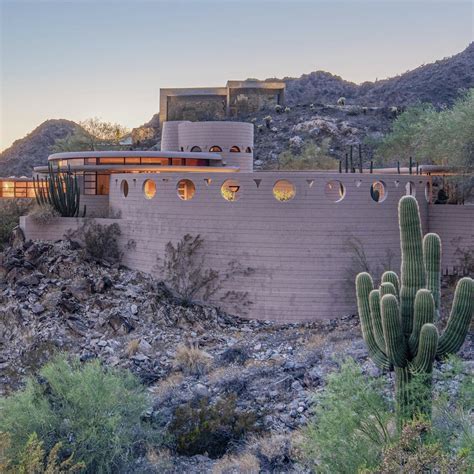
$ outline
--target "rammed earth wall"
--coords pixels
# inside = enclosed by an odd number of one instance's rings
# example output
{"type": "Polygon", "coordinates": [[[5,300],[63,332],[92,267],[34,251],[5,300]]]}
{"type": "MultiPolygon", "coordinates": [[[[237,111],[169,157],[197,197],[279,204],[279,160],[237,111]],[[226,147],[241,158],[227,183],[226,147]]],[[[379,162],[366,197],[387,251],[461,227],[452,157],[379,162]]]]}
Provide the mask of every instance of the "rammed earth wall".
{"type": "MultiPolygon", "coordinates": [[[[103,223],[118,222],[122,231],[121,243],[125,252],[124,265],[151,273],[158,255],[162,256],[166,243],[179,241],[186,233],[203,236],[205,257],[208,267],[223,271],[232,259],[256,270],[252,276],[237,276],[224,290],[247,291],[252,304],[248,317],[286,322],[329,318],[356,312],[351,269],[355,254],[348,242],[356,239],[363,249],[372,269],[387,261],[387,254],[392,254],[392,267],[399,269],[400,255],[397,207],[400,197],[406,193],[406,182],[413,181],[420,208],[424,233],[431,230],[440,232],[444,246],[444,266],[455,266],[452,236],[474,234],[474,206],[429,206],[425,197],[426,176],[413,176],[293,172],[253,173],[121,174],[111,176],[110,202],[113,212],[120,212],[120,220],[98,219],[103,223]],[[275,199],[272,191],[275,181],[286,179],[294,184],[296,191],[294,199],[283,203],[275,199]],[[179,200],[176,189],[181,178],[192,179],[197,190],[192,200],[186,201],[179,200]],[[226,201],[221,194],[221,185],[227,179],[238,180],[240,199],[233,202],[226,201]],[[325,193],[326,183],[338,179],[344,186],[345,196],[339,203],[332,202],[325,193]],[[387,195],[383,202],[373,202],[369,188],[376,179],[384,182],[387,195]],[[151,200],[144,197],[143,186],[146,179],[155,180],[157,192],[151,200]],[[457,230],[447,231],[445,221],[454,225],[459,221],[463,224],[457,230]],[[129,186],[128,197],[123,196],[121,184],[126,179],[129,186]],[[135,250],[125,250],[128,241],[135,241],[135,250]]],[[[82,219],[60,219],[47,227],[38,227],[27,218],[22,218],[22,226],[27,238],[59,239],[66,229],[81,225],[82,219]]],[[[332,196],[339,198],[333,187],[332,196]]]]}

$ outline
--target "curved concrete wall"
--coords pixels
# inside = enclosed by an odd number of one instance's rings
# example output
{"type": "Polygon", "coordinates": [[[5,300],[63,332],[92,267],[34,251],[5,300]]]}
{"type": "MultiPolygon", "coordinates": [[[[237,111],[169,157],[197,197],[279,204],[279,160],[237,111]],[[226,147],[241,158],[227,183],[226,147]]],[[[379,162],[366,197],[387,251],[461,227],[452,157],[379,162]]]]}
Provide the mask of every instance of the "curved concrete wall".
{"type": "Polygon", "coordinates": [[[186,234],[201,235],[205,241],[204,249],[206,265],[222,272],[226,271],[228,263],[234,260],[256,271],[250,276],[236,275],[235,281],[226,283],[223,289],[248,292],[249,300],[253,302],[248,316],[285,322],[331,318],[356,311],[351,270],[355,255],[349,240],[362,247],[371,266],[380,267],[391,254],[392,268],[399,270],[400,251],[397,209],[399,198],[405,194],[405,185],[410,180],[415,183],[425,233],[427,229],[428,204],[423,193],[427,179],[423,176],[385,176],[349,174],[298,172],[260,172],[216,175],[203,173],[158,175],[154,174],[122,174],[112,176],[110,202],[113,210],[121,212],[122,239],[136,241],[136,250],[126,250],[124,263],[130,267],[153,273],[156,257],[162,255],[168,241],[177,242],[186,234]],[[280,202],[273,197],[274,182],[285,178],[295,186],[296,194],[292,201],[280,202]],[[182,177],[193,180],[197,192],[192,200],[182,202],[177,195],[177,183],[182,177]],[[238,180],[240,198],[232,203],[221,196],[221,185],[227,179],[238,180]],[[379,178],[385,182],[387,194],[383,202],[373,202],[370,193],[370,185],[379,178]],[[339,193],[325,193],[327,183],[334,180],[342,182],[345,197],[338,203],[339,193]],[[155,181],[157,190],[153,199],[145,199],[142,186],[147,178],[155,181]],[[123,179],[129,182],[129,193],[127,197],[122,196],[120,183],[123,179]]]}
{"type": "Polygon", "coordinates": [[[162,151],[180,151],[179,138],[178,128],[180,124],[185,123],[182,121],[169,121],[162,124],[161,150],[162,151]]]}
{"type": "Polygon", "coordinates": [[[220,154],[228,166],[239,166],[242,171],[253,171],[253,139],[254,127],[251,123],[235,122],[219,122],[183,122],[178,125],[179,135],[179,147],[184,149],[184,151],[190,151],[195,146],[199,146],[203,152],[207,152],[213,146],[219,146],[222,150],[220,154]],[[240,153],[232,153],[228,151],[234,146],[238,146],[241,151],[240,153]],[[250,148],[250,153],[245,152],[246,148],[250,148]]]}

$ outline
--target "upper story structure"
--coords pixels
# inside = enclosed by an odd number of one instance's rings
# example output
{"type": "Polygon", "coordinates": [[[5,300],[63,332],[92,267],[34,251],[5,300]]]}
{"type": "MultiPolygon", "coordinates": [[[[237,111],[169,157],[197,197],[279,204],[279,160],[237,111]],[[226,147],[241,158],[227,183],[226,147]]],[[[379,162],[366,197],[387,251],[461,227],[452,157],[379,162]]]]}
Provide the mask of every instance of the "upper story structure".
{"type": "Polygon", "coordinates": [[[258,111],[264,107],[284,104],[285,96],[285,83],[281,81],[274,81],[270,82],[254,80],[228,81],[225,87],[181,88],[160,88],[160,123],[171,121],[192,121],[223,120],[227,117],[233,117],[258,111]]]}

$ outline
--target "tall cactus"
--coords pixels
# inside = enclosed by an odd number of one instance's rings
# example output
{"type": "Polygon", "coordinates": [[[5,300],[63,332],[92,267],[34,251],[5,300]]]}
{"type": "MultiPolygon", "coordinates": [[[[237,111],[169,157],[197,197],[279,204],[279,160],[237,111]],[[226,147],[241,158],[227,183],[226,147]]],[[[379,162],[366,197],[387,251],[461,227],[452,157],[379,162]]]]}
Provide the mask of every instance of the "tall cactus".
{"type": "MultiPolygon", "coordinates": [[[[61,171],[59,167],[55,170],[50,162],[48,165],[48,176],[45,178],[33,178],[35,195],[37,202],[40,206],[44,206],[49,205],[55,208],[59,212],[62,217],[78,217],[80,209],[80,189],[78,184],[77,175],[71,171],[69,165],[66,172],[61,171]]],[[[86,206],[84,206],[82,217],[84,217],[86,212],[86,206]]]]}
{"type": "Polygon", "coordinates": [[[446,328],[440,337],[434,324],[438,317],[440,309],[441,265],[441,242],[438,234],[428,233],[423,239],[417,200],[411,196],[403,196],[400,201],[398,209],[402,257],[400,282],[396,273],[389,271],[382,275],[380,289],[374,289],[372,277],[366,271],[356,276],[356,289],[359,314],[363,336],[371,358],[382,369],[393,370],[395,374],[395,394],[399,427],[418,413],[431,414],[431,375],[434,361],[458,351],[464,342],[474,310],[474,279],[464,277],[458,282],[451,311],[446,328]],[[416,375],[422,383],[414,385],[413,381],[416,375]]]}

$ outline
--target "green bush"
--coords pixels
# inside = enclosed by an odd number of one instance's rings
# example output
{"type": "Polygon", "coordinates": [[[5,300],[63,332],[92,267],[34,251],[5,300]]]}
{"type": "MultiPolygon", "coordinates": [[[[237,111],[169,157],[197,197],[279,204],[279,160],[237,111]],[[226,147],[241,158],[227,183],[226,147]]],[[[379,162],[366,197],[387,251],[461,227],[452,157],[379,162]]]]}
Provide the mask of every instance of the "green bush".
{"type": "Polygon", "coordinates": [[[178,454],[191,456],[205,453],[212,458],[218,458],[225,454],[230,444],[241,440],[246,434],[257,432],[256,417],[252,412],[239,412],[236,408],[236,395],[231,395],[218,401],[214,405],[210,405],[208,398],[202,398],[197,403],[189,402],[176,409],[173,420],[169,428],[170,434],[174,437],[178,454]]]}
{"type": "Polygon", "coordinates": [[[318,472],[329,473],[356,473],[360,469],[371,469],[377,466],[381,460],[382,448],[392,440],[392,431],[389,427],[393,418],[388,404],[381,394],[381,381],[372,380],[363,375],[361,369],[350,359],[342,364],[340,372],[331,375],[324,390],[315,400],[314,416],[304,431],[303,453],[307,463],[318,472]]]}
{"type": "Polygon", "coordinates": [[[28,212],[32,205],[32,200],[26,199],[4,199],[0,201],[0,250],[8,244],[12,230],[19,225],[19,220],[20,216],[28,214],[28,212]]]}
{"type": "Polygon", "coordinates": [[[115,472],[117,468],[126,466],[148,441],[158,441],[157,436],[142,420],[142,415],[148,404],[144,388],[131,373],[102,367],[98,361],[81,364],[79,360],[68,361],[61,356],[41,368],[38,379],[29,378],[24,389],[8,397],[0,399],[0,432],[8,433],[11,439],[11,449],[7,452],[14,463],[21,463],[21,447],[26,445],[31,434],[35,432],[44,444],[45,451],[49,451],[58,443],[62,444],[61,453],[74,453],[76,459],[83,461],[87,467],[87,472],[100,473],[115,472]]]}
{"type": "Polygon", "coordinates": [[[290,151],[285,151],[280,154],[278,159],[279,169],[284,170],[333,170],[338,169],[339,163],[328,154],[329,142],[327,139],[319,147],[314,143],[310,143],[304,146],[301,152],[295,154],[290,151]]]}

